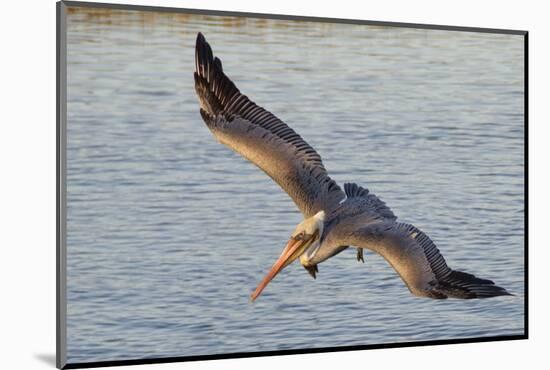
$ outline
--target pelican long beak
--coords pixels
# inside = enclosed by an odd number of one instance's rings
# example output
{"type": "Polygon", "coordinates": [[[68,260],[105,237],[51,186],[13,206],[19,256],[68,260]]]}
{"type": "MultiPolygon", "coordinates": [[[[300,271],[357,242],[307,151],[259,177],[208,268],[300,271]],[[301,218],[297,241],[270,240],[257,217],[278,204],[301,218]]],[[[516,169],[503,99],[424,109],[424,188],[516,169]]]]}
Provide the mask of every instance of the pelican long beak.
{"type": "Polygon", "coordinates": [[[263,290],[274,277],[285,267],[291,263],[300,256],[311,243],[311,241],[290,239],[279,258],[272,267],[268,273],[260,283],[250,297],[251,301],[253,301],[260,295],[263,290]]]}

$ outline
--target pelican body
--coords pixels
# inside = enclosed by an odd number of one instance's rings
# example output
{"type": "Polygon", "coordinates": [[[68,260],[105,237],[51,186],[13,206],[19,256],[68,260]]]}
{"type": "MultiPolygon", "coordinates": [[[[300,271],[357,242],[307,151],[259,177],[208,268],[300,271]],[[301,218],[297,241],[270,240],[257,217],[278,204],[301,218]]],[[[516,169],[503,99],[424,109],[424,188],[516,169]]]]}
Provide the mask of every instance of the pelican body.
{"type": "Polygon", "coordinates": [[[381,255],[396,271],[413,295],[441,299],[449,297],[467,299],[511,295],[505,289],[495,285],[491,280],[481,279],[471,274],[450,269],[436,246],[428,236],[413,225],[400,222],[391,210],[382,200],[367,189],[352,183],[344,183],[344,190],[329,176],[318,153],[296,132],[273,114],[256,104],[243,94],[225,74],[220,59],[214,56],[211,47],[200,32],[196,38],[195,57],[195,87],[200,107],[200,114],[206,125],[218,140],[256,165],[270,177],[289,195],[305,218],[296,227],[280,256],[252,294],[251,301],[255,300],[278,273],[298,258],[304,268],[315,278],[319,264],[352,246],[357,248],[357,259],[363,261],[363,247],[381,255]]]}

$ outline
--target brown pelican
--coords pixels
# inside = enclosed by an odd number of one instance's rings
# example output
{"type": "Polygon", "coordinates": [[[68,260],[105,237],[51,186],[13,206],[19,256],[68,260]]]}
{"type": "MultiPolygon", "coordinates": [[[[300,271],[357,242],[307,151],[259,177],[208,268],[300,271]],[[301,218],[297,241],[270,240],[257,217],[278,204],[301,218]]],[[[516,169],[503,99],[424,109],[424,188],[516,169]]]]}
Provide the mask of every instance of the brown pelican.
{"type": "Polygon", "coordinates": [[[196,91],[200,105],[200,113],[207,126],[218,140],[251,161],[275,181],[290,196],[304,216],[304,221],[297,225],[281,255],[250,297],[254,301],[271,280],[284,268],[298,258],[307,271],[315,278],[318,264],[351,246],[357,247],[357,260],[363,260],[362,248],[367,248],[381,255],[397,272],[413,295],[440,299],[449,297],[466,299],[510,295],[505,289],[497,286],[491,281],[449,268],[436,246],[428,236],[413,225],[397,222],[397,218],[386,204],[368,190],[352,183],[344,184],[344,191],[329,177],[319,154],[291,128],[273,114],[256,104],[243,94],[224,73],[220,59],[213,56],[212,49],[200,32],[196,40],[194,77],[196,91]]]}

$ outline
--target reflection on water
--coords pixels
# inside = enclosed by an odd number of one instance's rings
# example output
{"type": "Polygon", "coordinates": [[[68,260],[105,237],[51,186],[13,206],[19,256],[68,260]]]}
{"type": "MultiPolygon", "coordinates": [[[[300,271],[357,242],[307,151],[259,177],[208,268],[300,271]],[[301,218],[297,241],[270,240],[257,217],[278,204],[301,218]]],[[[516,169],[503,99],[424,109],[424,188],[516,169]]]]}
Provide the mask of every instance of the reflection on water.
{"type": "Polygon", "coordinates": [[[274,350],[517,334],[523,333],[523,172],[523,40],[520,36],[146,12],[69,9],[68,28],[68,360],[73,362],[274,350]],[[352,181],[368,187],[386,201],[402,221],[414,223],[434,239],[450,265],[492,279],[516,296],[470,301],[452,300],[438,301],[413,297],[382,258],[366,251],[366,264],[357,264],[354,251],[347,251],[321,265],[318,280],[313,280],[298,263],[290,266],[270,284],[258,301],[250,305],[247,297],[279,254],[283,244],[301,217],[291,200],[263,173],[215,140],[201,120],[193,87],[193,47],[197,31],[204,32],[229,75],[246,94],[290,124],[319,151],[331,176],[341,184],[352,181]]]}

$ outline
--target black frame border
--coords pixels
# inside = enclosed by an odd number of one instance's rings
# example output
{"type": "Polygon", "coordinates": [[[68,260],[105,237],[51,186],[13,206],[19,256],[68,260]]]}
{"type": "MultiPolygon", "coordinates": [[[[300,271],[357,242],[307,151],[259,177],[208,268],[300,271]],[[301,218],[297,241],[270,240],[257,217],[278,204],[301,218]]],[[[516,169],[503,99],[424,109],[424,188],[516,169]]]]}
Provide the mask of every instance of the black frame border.
{"type": "Polygon", "coordinates": [[[257,13],[166,7],[61,0],[56,3],[56,175],[56,357],[56,367],[60,369],[72,369],[181,362],[305,354],[394,348],[520,340],[528,339],[529,328],[528,259],[528,164],[529,148],[528,144],[529,80],[529,52],[528,31],[518,30],[470,27],[362,20],[276,14],[257,13]],[[344,24],[369,25],[438,30],[517,35],[524,36],[524,292],[524,334],[466,338],[349,346],[230,353],[192,356],[183,356],[72,363],[66,363],[66,245],[65,241],[66,231],[66,95],[67,88],[66,83],[66,7],[104,8],[122,10],[179,13],[221,16],[227,16],[344,24]]]}

